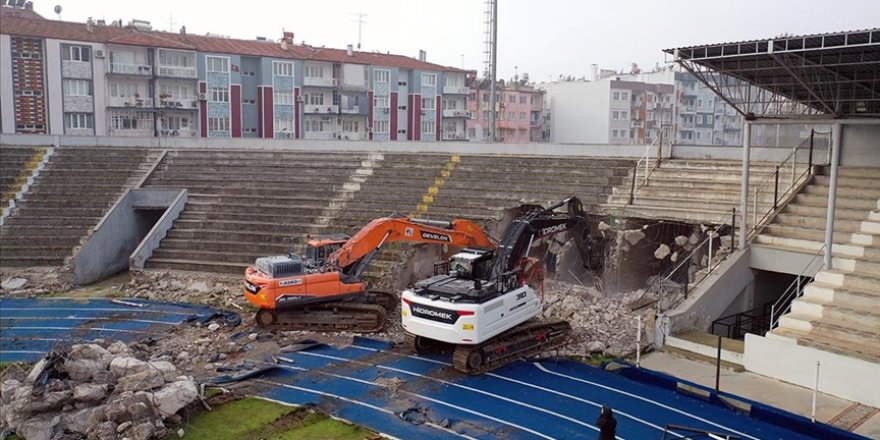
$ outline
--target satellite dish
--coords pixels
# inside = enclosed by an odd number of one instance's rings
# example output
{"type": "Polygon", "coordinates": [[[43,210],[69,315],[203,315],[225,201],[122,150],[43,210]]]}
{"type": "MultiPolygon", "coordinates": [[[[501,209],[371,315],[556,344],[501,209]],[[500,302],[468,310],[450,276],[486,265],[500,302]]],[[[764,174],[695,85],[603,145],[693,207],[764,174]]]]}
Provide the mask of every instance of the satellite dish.
{"type": "Polygon", "coordinates": [[[62,9],[61,5],[57,5],[54,7],[54,11],[56,14],[60,14],[62,11],[62,9]]]}

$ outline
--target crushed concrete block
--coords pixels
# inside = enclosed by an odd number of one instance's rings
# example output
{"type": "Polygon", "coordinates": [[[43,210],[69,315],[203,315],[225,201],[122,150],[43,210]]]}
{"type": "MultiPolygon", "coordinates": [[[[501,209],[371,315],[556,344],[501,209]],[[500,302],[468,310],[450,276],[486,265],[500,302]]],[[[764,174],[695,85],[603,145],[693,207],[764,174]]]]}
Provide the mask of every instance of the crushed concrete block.
{"type": "Polygon", "coordinates": [[[677,251],[673,253],[672,253],[670,257],[670,261],[674,263],[675,262],[677,262],[678,258],[678,253],[677,251]]]}
{"type": "Polygon", "coordinates": [[[605,348],[605,344],[601,341],[591,341],[587,346],[587,351],[591,353],[600,353],[604,352],[605,348]]]}
{"type": "Polygon", "coordinates": [[[167,417],[175,413],[195,400],[198,396],[198,391],[196,386],[192,380],[187,379],[170,383],[153,393],[153,401],[156,405],[160,414],[163,418],[167,417]]]}
{"type": "Polygon", "coordinates": [[[150,422],[143,422],[132,427],[129,434],[133,440],[149,440],[153,438],[156,433],[156,428],[154,424],[150,422]]]}
{"type": "Polygon", "coordinates": [[[113,359],[109,366],[110,370],[115,376],[119,378],[143,371],[147,368],[147,364],[139,359],[129,356],[121,356],[113,359]]]}
{"type": "Polygon", "coordinates": [[[667,257],[671,252],[671,250],[668,245],[664,244],[662,244],[655,250],[654,255],[656,259],[661,260],[667,257]]]}
{"type": "Polygon", "coordinates": [[[688,239],[688,243],[693,246],[693,245],[697,245],[700,241],[700,235],[695,232],[690,235],[688,239]]]}
{"type": "Polygon", "coordinates": [[[64,363],[63,370],[69,375],[72,380],[84,382],[92,380],[97,375],[99,375],[105,371],[107,366],[102,361],[86,359],[81,359],[77,360],[71,360],[64,363]]]}
{"type": "Polygon", "coordinates": [[[676,236],[674,240],[676,245],[680,247],[681,247],[688,243],[688,237],[683,235],[678,235],[680,236],[676,236]]]}
{"type": "Polygon", "coordinates": [[[92,428],[104,420],[103,406],[85,408],[71,413],[63,413],[62,422],[67,430],[82,434],[88,434],[92,428]]]}
{"type": "Polygon", "coordinates": [[[1,282],[0,286],[4,290],[11,291],[21,289],[27,286],[28,280],[24,278],[18,277],[11,277],[1,282]]]}
{"type": "Polygon", "coordinates": [[[73,399],[80,402],[94,402],[101,401],[107,395],[108,389],[108,385],[98,384],[90,384],[86,383],[75,386],[73,390],[73,399]]]}
{"type": "Polygon", "coordinates": [[[128,421],[119,425],[116,429],[117,433],[121,433],[125,431],[133,425],[133,422],[129,421],[128,421]]]}
{"type": "Polygon", "coordinates": [[[120,341],[116,341],[107,347],[107,351],[114,355],[118,354],[127,353],[130,351],[128,347],[124,342],[120,341]]]}
{"type": "Polygon", "coordinates": [[[623,235],[625,240],[633,246],[640,242],[645,237],[645,233],[640,230],[629,230],[625,231],[623,235]]]}
{"type": "Polygon", "coordinates": [[[158,371],[162,376],[166,382],[171,382],[175,380],[180,374],[176,367],[171,363],[167,361],[152,361],[148,362],[148,367],[152,370],[158,371]]]}
{"type": "Polygon", "coordinates": [[[166,383],[162,373],[157,369],[152,369],[152,368],[120,378],[117,383],[116,388],[122,391],[145,391],[160,387],[166,383]]]}
{"type": "Polygon", "coordinates": [[[76,344],[72,345],[69,354],[67,355],[67,359],[77,360],[80,359],[85,359],[106,361],[108,366],[113,354],[106,349],[96,344],[92,343],[90,344],[76,344]]]}
{"type": "Polygon", "coordinates": [[[61,416],[57,414],[41,414],[26,418],[18,427],[12,426],[17,434],[29,440],[50,440],[55,429],[61,420],[61,416]]]}
{"type": "Polygon", "coordinates": [[[188,286],[187,290],[199,293],[207,293],[211,291],[211,288],[203,281],[196,281],[188,286]]]}

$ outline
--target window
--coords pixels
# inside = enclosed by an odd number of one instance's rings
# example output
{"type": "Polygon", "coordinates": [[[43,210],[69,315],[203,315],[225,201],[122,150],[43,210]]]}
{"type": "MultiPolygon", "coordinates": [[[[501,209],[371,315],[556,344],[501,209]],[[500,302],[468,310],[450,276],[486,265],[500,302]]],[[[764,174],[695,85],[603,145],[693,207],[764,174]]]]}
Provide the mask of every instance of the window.
{"type": "Polygon", "coordinates": [[[229,90],[226,88],[219,88],[213,87],[209,89],[209,102],[229,102],[229,90]]]}
{"type": "Polygon", "coordinates": [[[206,70],[209,72],[214,72],[229,73],[229,59],[225,57],[206,56],[206,70]]]}
{"type": "Polygon", "coordinates": [[[704,100],[700,99],[699,98],[697,106],[699,107],[703,107],[703,101],[704,100]]]}
{"type": "Polygon", "coordinates": [[[474,93],[470,93],[468,97],[468,100],[471,101],[475,101],[476,99],[476,94],[474,93]]]}
{"type": "Polygon", "coordinates": [[[293,63],[285,62],[273,61],[273,72],[275,76],[293,77],[293,63]]]}
{"type": "Polygon", "coordinates": [[[425,87],[432,87],[436,86],[436,83],[437,75],[433,73],[423,73],[422,76],[422,86],[425,87]]]}
{"type": "Polygon", "coordinates": [[[63,92],[65,96],[91,96],[91,82],[86,80],[74,79],[65,79],[63,82],[63,92]]]}
{"type": "Polygon", "coordinates": [[[89,62],[91,58],[91,46],[70,46],[64,46],[62,49],[62,59],[66,61],[72,61],[89,62]]]}
{"type": "Polygon", "coordinates": [[[519,129],[518,132],[519,136],[521,137],[526,135],[526,130],[524,129],[519,129]]]}
{"type": "Polygon", "coordinates": [[[374,132],[379,133],[388,133],[389,131],[389,121],[374,121],[374,132]]]}
{"type": "Polygon", "coordinates": [[[696,135],[696,139],[699,140],[701,139],[701,132],[697,132],[696,135]]]}
{"type": "Polygon", "coordinates": [[[292,119],[274,118],[274,128],[275,132],[290,133],[294,133],[294,120],[292,119]]]}
{"type": "Polygon", "coordinates": [[[489,118],[489,111],[483,111],[483,120],[488,120],[489,118]]]}
{"type": "Polygon", "coordinates": [[[164,66],[177,67],[190,67],[191,61],[185,54],[177,52],[173,52],[164,50],[160,50],[160,54],[159,59],[160,65],[164,66]]]}
{"type": "Polygon", "coordinates": [[[520,104],[526,104],[527,100],[527,97],[525,96],[520,96],[520,104]]]}
{"type": "Polygon", "coordinates": [[[191,89],[185,86],[177,84],[161,84],[159,88],[160,98],[164,95],[169,99],[180,100],[187,100],[191,99],[191,89]]]}
{"type": "Polygon", "coordinates": [[[617,120],[620,119],[619,116],[619,111],[615,111],[617,110],[613,111],[612,112],[612,118],[613,120],[617,120]]]}
{"type": "Polygon", "coordinates": [[[93,115],[89,114],[79,113],[65,113],[64,116],[64,125],[66,129],[89,129],[93,128],[93,115]]]}
{"type": "Polygon", "coordinates": [[[434,134],[435,132],[435,122],[433,121],[422,121],[421,126],[422,130],[422,134],[434,134]]]}
{"type": "Polygon", "coordinates": [[[323,78],[323,66],[319,65],[304,65],[304,76],[308,77],[323,78]]]}
{"type": "Polygon", "coordinates": [[[216,118],[208,117],[208,127],[209,131],[229,131],[229,118],[216,118]]]}
{"type": "Polygon", "coordinates": [[[612,138],[617,138],[619,133],[620,132],[616,129],[614,130],[612,130],[612,138]]]}
{"type": "Polygon", "coordinates": [[[628,112],[624,110],[625,111],[620,111],[620,119],[626,120],[627,118],[628,120],[628,112]]]}
{"type": "MultiPolygon", "coordinates": [[[[359,120],[343,120],[342,128],[344,132],[355,133],[359,132],[359,120]]],[[[385,122],[387,121],[382,121],[385,122]]]]}
{"type": "Polygon", "coordinates": [[[277,90],[273,92],[273,99],[274,97],[273,103],[276,105],[293,105],[294,101],[294,95],[293,91],[279,91],[277,90]]]}
{"type": "Polygon", "coordinates": [[[698,124],[702,124],[703,122],[703,115],[697,115],[696,119],[696,123],[698,124]]]}
{"type": "Polygon", "coordinates": [[[311,94],[306,94],[304,99],[307,105],[324,105],[324,95],[319,93],[313,93],[311,94]]]}
{"type": "Polygon", "coordinates": [[[514,112],[510,111],[512,112],[508,112],[508,120],[513,121],[516,119],[516,115],[515,112],[514,112]]]}
{"type": "Polygon", "coordinates": [[[511,103],[515,103],[516,101],[516,96],[511,94],[511,95],[508,96],[508,102],[511,103]]]}
{"type": "Polygon", "coordinates": [[[243,129],[243,133],[257,133],[257,129],[255,128],[249,127],[251,128],[245,128],[243,129]]]}
{"type": "Polygon", "coordinates": [[[525,121],[526,119],[526,113],[524,112],[520,112],[520,121],[525,121]]]}
{"type": "Polygon", "coordinates": [[[189,117],[183,116],[167,116],[162,122],[162,126],[163,130],[188,130],[190,127],[190,121],[189,117]]]}
{"type": "Polygon", "coordinates": [[[620,92],[613,92],[613,100],[619,100],[620,98],[620,92]]]}
{"type": "Polygon", "coordinates": [[[654,115],[653,111],[647,111],[646,114],[646,120],[649,121],[653,121],[654,119],[654,115]]]}
{"type": "Polygon", "coordinates": [[[485,102],[489,102],[490,98],[490,95],[488,93],[484,93],[483,95],[482,93],[482,101],[485,102]]]}
{"type": "Polygon", "coordinates": [[[444,85],[447,86],[451,87],[458,86],[461,84],[463,78],[462,78],[458,76],[449,74],[450,75],[444,75],[444,85]]]}
{"type": "Polygon", "coordinates": [[[495,112],[496,114],[496,120],[504,120],[504,112],[495,112]]]}
{"type": "Polygon", "coordinates": [[[374,99],[374,107],[379,108],[390,108],[390,104],[389,97],[387,96],[375,96],[374,99]]]}
{"type": "Polygon", "coordinates": [[[110,82],[110,93],[111,97],[125,98],[129,98],[133,97],[138,94],[138,90],[136,84],[130,83],[120,83],[110,82]]]}
{"type": "Polygon", "coordinates": [[[621,100],[625,101],[628,100],[629,96],[628,92],[621,92],[621,100]]]}
{"type": "Polygon", "coordinates": [[[534,98],[535,97],[531,96],[529,98],[529,104],[533,104],[534,102],[534,98]]]}
{"type": "Polygon", "coordinates": [[[375,83],[388,83],[390,80],[390,71],[382,69],[375,69],[374,72],[375,83]]]}
{"type": "Polygon", "coordinates": [[[111,129],[116,130],[127,130],[148,129],[152,129],[153,112],[135,112],[133,113],[128,113],[116,114],[111,117],[111,129]]]}
{"type": "Polygon", "coordinates": [[[421,102],[421,106],[422,110],[435,110],[436,108],[436,102],[435,98],[423,98],[421,102]]]}

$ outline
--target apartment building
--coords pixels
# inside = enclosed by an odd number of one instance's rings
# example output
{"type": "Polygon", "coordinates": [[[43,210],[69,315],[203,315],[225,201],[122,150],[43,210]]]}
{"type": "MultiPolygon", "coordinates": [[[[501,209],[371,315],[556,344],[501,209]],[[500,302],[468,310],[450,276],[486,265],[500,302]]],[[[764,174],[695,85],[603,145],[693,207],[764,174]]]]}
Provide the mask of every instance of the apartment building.
{"type": "Polygon", "coordinates": [[[464,140],[466,132],[467,71],[426,62],[424,51],[416,58],[398,55],[298,45],[294,43],[294,33],[286,32],[277,42],[264,39],[246,40],[209,36],[153,31],[148,23],[134,20],[128,23],[95,21],[74,23],[6,13],[0,33],[0,104],[3,108],[0,129],[4,133],[31,133],[72,135],[184,137],[228,137],[408,141],[464,140]]]}
{"type": "MultiPolygon", "coordinates": [[[[505,84],[502,80],[496,84],[496,137],[499,142],[510,143],[523,143],[547,141],[544,129],[544,92],[531,86],[514,82],[505,84]]],[[[490,136],[490,99],[491,91],[489,81],[475,81],[468,97],[467,108],[472,116],[467,122],[468,139],[474,141],[487,141],[490,136]]]]}
{"type": "Polygon", "coordinates": [[[547,92],[549,108],[554,117],[551,130],[553,142],[572,143],[621,144],[645,144],[653,142],[660,130],[676,144],[707,145],[741,145],[742,117],[719,98],[712,91],[689,73],[670,70],[662,71],[631,75],[617,75],[593,81],[578,81],[556,82],[541,85],[547,92]]]}

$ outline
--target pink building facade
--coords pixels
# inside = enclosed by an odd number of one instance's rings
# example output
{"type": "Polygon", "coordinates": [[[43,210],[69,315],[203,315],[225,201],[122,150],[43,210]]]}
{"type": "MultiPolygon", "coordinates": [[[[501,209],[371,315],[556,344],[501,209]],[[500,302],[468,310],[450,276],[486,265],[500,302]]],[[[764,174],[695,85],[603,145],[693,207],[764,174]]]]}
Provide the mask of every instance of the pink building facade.
{"type": "MultiPolygon", "coordinates": [[[[496,109],[496,135],[499,142],[508,143],[525,143],[545,141],[544,124],[544,98],[543,91],[518,84],[498,86],[496,109]]],[[[471,92],[468,97],[467,108],[472,113],[472,118],[467,121],[468,135],[468,140],[478,142],[487,141],[490,135],[490,91],[488,83],[475,80],[472,84],[471,92]]]]}

